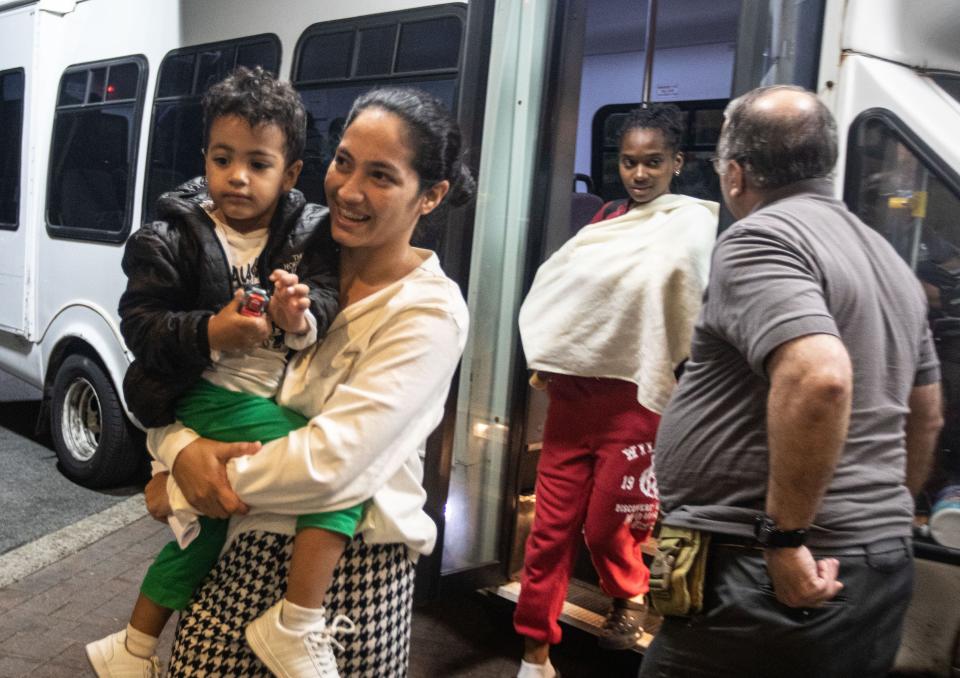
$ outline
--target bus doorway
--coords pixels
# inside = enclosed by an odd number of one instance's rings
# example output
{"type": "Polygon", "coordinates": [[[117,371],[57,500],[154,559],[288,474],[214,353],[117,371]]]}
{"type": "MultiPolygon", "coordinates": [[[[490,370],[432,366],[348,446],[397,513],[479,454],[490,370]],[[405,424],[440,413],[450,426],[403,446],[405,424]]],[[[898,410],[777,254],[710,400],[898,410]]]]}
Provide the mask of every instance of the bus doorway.
{"type": "MultiPolygon", "coordinates": [[[[581,40],[568,36],[568,51],[558,63],[569,70],[552,76],[580,84],[557,93],[557,101],[545,104],[561,118],[553,123],[565,133],[546,134],[564,141],[542,143],[544,205],[532,207],[526,290],[538,266],[598,213],[604,204],[627,196],[619,175],[619,129],[630,110],[639,106],[644,92],[647,4],[621,0],[593,0],[585,4],[582,25],[571,22],[571,29],[582,27],[582,50],[574,59],[570,54],[581,40]],[[565,131],[575,132],[575,143],[571,145],[565,131]]],[[[655,36],[650,87],[650,101],[675,103],[682,113],[686,133],[681,145],[686,159],[681,172],[674,181],[670,191],[719,201],[719,183],[710,165],[722,121],[723,109],[731,96],[740,0],[695,0],[681,3],[660,3],[655,18],[655,36]]],[[[546,394],[525,385],[518,385],[517,420],[522,422],[522,432],[514,435],[515,474],[511,477],[513,502],[503,502],[510,533],[506,568],[510,581],[499,588],[500,595],[516,600],[526,541],[536,509],[535,483],[548,401],[546,394]]],[[[586,549],[581,548],[561,620],[590,632],[598,631],[610,602],[601,590],[586,549]]],[[[657,621],[651,617],[645,625],[648,631],[657,629],[657,621]]],[[[647,632],[641,644],[645,647],[653,637],[647,632]]]]}

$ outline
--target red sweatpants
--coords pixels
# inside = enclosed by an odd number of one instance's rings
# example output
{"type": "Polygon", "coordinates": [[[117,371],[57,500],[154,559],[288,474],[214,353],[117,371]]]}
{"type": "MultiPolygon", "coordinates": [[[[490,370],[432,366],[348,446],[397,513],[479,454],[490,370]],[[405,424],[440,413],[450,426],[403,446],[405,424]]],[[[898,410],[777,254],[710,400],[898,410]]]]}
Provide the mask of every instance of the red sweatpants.
{"type": "Polygon", "coordinates": [[[526,545],[521,590],[513,621],[517,633],[541,642],[558,643],[562,637],[558,621],[579,547],[582,531],[603,590],[612,597],[627,598],[648,592],[649,572],[642,560],[640,546],[650,535],[657,517],[658,497],[653,471],[653,444],[660,416],[636,402],[637,385],[619,380],[553,375],[547,387],[550,399],[538,469],[534,523],[526,545]]]}

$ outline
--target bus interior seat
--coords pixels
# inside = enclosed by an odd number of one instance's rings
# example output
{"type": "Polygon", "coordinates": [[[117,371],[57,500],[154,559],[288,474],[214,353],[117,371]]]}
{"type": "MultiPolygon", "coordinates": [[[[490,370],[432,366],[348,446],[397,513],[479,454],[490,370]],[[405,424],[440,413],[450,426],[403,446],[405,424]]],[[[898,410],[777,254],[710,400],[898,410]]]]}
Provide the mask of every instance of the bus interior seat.
{"type": "Polygon", "coordinates": [[[594,216],[602,207],[604,200],[593,192],[593,183],[589,176],[577,173],[574,177],[573,191],[571,202],[570,235],[576,234],[583,226],[587,225],[594,216]],[[584,183],[586,187],[586,192],[577,192],[577,183],[584,183]]]}

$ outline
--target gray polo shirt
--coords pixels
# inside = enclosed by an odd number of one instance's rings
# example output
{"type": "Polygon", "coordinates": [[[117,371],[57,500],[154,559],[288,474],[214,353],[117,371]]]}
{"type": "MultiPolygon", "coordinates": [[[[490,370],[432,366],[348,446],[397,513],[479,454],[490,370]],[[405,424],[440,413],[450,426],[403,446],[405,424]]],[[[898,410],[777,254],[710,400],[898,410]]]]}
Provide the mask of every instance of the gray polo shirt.
{"type": "Polygon", "coordinates": [[[800,336],[823,333],[841,337],[852,359],[854,385],[848,438],[835,473],[810,531],[811,546],[840,547],[910,535],[914,503],[904,483],[906,454],[904,428],[911,388],[939,381],[939,368],[926,319],[926,301],[917,278],[890,245],[834,198],[827,180],[809,180],[781,189],[759,209],[731,227],[717,240],[704,306],[695,328],[690,359],[684,375],[663,416],[657,436],[655,465],[665,523],[751,537],[755,515],[764,509],[768,472],[768,456],[765,408],[769,384],[765,369],[766,360],[779,345],[800,336]]]}

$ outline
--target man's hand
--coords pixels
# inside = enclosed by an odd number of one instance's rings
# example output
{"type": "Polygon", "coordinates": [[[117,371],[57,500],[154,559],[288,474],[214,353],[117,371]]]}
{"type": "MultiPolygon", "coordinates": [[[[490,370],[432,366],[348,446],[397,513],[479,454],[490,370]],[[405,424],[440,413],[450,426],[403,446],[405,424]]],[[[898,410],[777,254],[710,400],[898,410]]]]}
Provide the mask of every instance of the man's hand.
{"type": "Polygon", "coordinates": [[[204,515],[214,518],[226,518],[233,514],[245,514],[249,509],[239,498],[230,485],[227,477],[226,464],[232,458],[256,453],[260,448],[260,443],[224,443],[204,438],[199,438],[184,448],[177,457],[172,470],[174,478],[189,503],[204,515]]]}
{"type": "Polygon", "coordinates": [[[266,315],[258,317],[245,316],[239,312],[244,294],[243,290],[237,290],[232,300],[208,320],[208,343],[213,350],[240,351],[247,351],[260,345],[272,334],[272,328],[269,320],[266,315]]]}
{"type": "Polygon", "coordinates": [[[307,285],[299,282],[298,277],[294,274],[278,269],[273,271],[269,278],[274,284],[274,292],[269,302],[267,310],[274,323],[287,332],[293,334],[303,334],[309,330],[309,325],[306,317],[306,313],[310,306],[309,289],[307,285]]]}
{"type": "Polygon", "coordinates": [[[146,506],[149,513],[155,520],[166,523],[168,517],[172,512],[167,492],[167,481],[169,473],[165,472],[154,475],[145,487],[144,491],[146,506]]]}
{"type": "Polygon", "coordinates": [[[768,571],[777,599],[786,606],[799,608],[817,607],[836,596],[844,585],[837,579],[839,568],[839,561],[833,558],[828,558],[817,561],[806,546],[795,548],[786,548],[766,549],[764,553],[768,571]]]}

